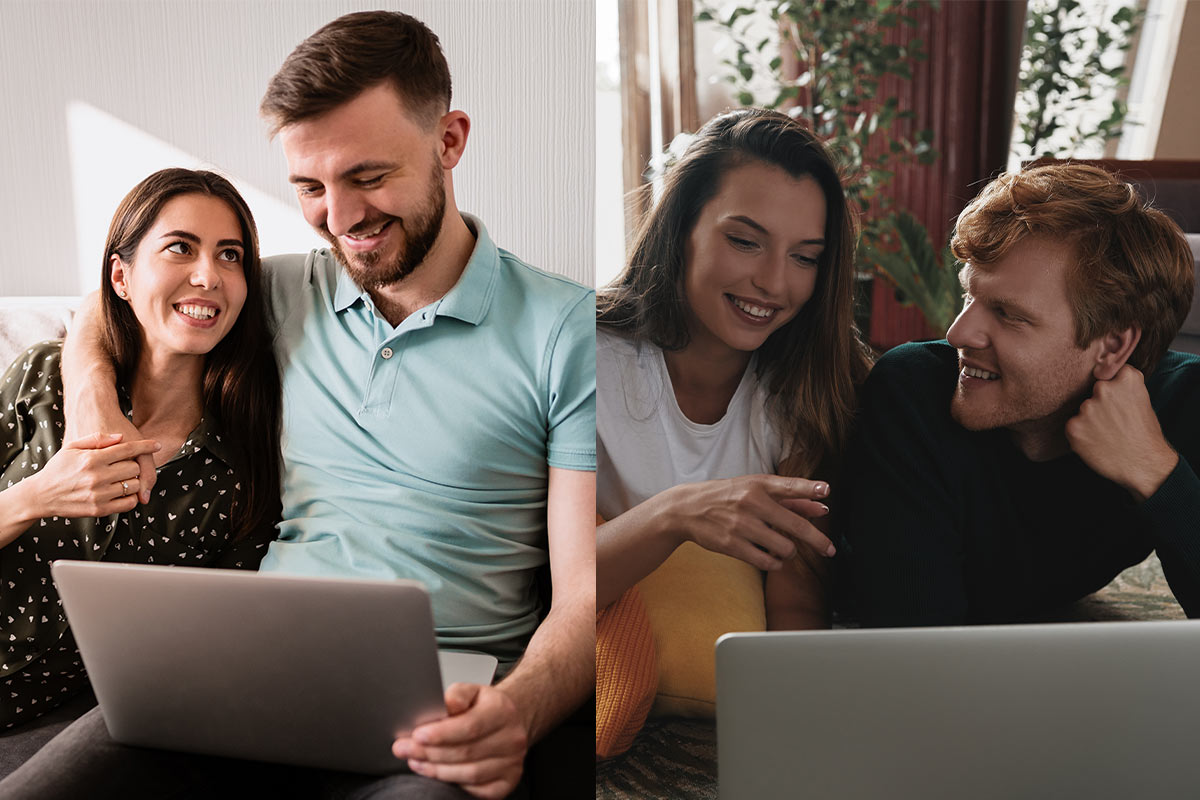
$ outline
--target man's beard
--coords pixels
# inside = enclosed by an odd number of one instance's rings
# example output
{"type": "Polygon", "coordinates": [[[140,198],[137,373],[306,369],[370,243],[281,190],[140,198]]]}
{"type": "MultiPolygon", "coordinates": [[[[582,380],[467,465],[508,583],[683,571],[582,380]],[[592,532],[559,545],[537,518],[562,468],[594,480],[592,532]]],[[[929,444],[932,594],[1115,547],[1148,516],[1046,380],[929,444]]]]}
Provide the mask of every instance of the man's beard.
{"type": "Polygon", "coordinates": [[[342,248],[338,239],[324,226],[317,232],[330,243],[335,256],[358,286],[365,290],[377,290],[403,280],[423,262],[439,236],[445,212],[444,175],[440,164],[435,161],[433,173],[430,180],[431,190],[420,207],[403,220],[385,216],[365,221],[355,226],[349,233],[370,231],[387,222],[399,226],[402,237],[395,258],[383,264],[381,254],[379,250],[348,254],[342,248]]]}

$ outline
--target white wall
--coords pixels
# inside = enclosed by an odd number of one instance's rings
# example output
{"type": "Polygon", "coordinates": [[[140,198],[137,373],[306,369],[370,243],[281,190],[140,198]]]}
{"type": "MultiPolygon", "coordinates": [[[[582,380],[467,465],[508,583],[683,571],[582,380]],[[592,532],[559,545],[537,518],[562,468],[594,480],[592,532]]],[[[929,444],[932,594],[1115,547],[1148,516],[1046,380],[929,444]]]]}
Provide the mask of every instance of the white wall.
{"type": "Polygon", "coordinates": [[[303,251],[321,242],[300,218],[278,142],[270,142],[256,109],[268,81],[293,47],[325,23],[348,11],[382,7],[404,11],[420,18],[440,36],[454,80],[453,107],[466,111],[474,122],[465,157],[454,173],[458,206],[481,216],[496,242],[533,264],[591,285],[593,278],[595,0],[32,0],[0,0],[0,76],[0,236],[6,257],[0,262],[0,295],[67,295],[98,287],[103,241],[111,215],[122,196],[151,170],[173,165],[214,168],[230,177],[246,195],[260,227],[264,254],[303,251]]]}

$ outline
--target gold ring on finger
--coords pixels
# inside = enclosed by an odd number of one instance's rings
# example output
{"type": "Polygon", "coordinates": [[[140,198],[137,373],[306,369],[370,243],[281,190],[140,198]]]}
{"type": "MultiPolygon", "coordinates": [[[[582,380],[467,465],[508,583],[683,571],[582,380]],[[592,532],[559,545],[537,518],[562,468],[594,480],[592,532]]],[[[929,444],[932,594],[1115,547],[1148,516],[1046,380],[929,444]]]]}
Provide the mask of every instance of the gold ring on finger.
{"type": "Polygon", "coordinates": [[[129,493],[129,487],[127,481],[122,481],[121,484],[123,492],[122,496],[127,496],[129,493]]]}

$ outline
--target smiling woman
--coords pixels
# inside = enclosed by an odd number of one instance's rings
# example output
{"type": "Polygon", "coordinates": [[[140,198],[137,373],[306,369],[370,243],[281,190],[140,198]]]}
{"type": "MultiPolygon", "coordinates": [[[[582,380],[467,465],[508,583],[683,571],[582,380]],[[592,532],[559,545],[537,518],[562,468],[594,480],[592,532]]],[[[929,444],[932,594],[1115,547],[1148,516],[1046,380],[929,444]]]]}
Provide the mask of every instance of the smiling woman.
{"type": "Polygon", "coordinates": [[[613,522],[600,530],[598,558],[599,607],[603,607],[661,563],[681,542],[689,539],[775,573],[802,542],[820,561],[831,552],[830,541],[804,517],[824,514],[819,505],[784,506],[815,499],[808,481],[784,484],[766,480],[752,491],[762,506],[746,520],[736,513],[713,516],[684,496],[701,485],[689,481],[778,472],[810,476],[827,468],[848,428],[855,383],[864,376],[870,361],[851,320],[851,268],[854,223],[830,155],[808,130],[781,113],[749,109],[718,116],[704,127],[666,178],[662,198],[644,222],[628,266],[598,297],[598,377],[599,513],[613,522]],[[669,453],[662,458],[664,471],[634,470],[648,455],[622,451],[622,441],[643,450],[649,441],[629,435],[630,423],[651,424],[664,413],[663,421],[709,437],[721,428],[737,427],[734,448],[703,447],[698,464],[683,466],[669,453]],[[673,498],[694,522],[680,530],[671,514],[649,514],[673,530],[626,530],[625,513],[673,498]],[[729,452],[747,454],[738,466],[709,463],[729,452]],[[606,390],[614,393],[606,417],[606,390]]]}
{"type": "Polygon", "coordinates": [[[246,298],[246,278],[242,271],[245,246],[238,217],[225,202],[215,197],[199,194],[183,194],[170,199],[159,212],[157,218],[134,248],[132,241],[110,255],[110,281],[118,296],[130,305],[140,325],[143,369],[168,370],[177,374],[198,373],[204,367],[202,358],[223,338],[237,320],[246,298]],[[126,260],[121,251],[133,254],[126,260]]]}
{"type": "MultiPolygon", "coordinates": [[[[713,709],[713,648],[718,634],[747,627],[804,628],[828,626],[828,560],[836,551],[823,529],[831,474],[853,413],[855,389],[870,363],[851,316],[854,222],[830,154],[811,132],[784,114],[748,108],[711,119],[666,174],[662,197],[642,225],[628,267],[597,296],[597,515],[606,521],[597,528],[597,607],[617,603],[598,622],[598,647],[605,648],[612,616],[627,613],[643,594],[660,659],[659,699],[676,689],[673,661],[692,661],[702,677],[688,686],[691,709],[713,709]],[[732,621],[726,613],[731,594],[744,599],[747,613],[732,621]],[[663,602],[703,621],[693,628],[676,613],[660,613],[663,602]],[[689,631],[682,649],[663,641],[673,630],[689,631]]],[[[622,680],[600,670],[597,692],[602,706],[609,682],[622,680]]],[[[617,652],[615,664],[637,660],[633,653],[617,652]]]]}
{"type": "MultiPolygon", "coordinates": [[[[106,337],[119,371],[123,410],[148,438],[137,442],[101,432],[65,444],[60,340],[38,344],[23,353],[0,379],[0,521],[0,680],[0,731],[16,727],[52,710],[88,687],[87,679],[48,570],[51,561],[60,558],[255,568],[271,538],[278,513],[279,378],[264,326],[256,230],[245,202],[225,179],[212,173],[168,168],[146,178],[125,197],[113,218],[103,256],[101,299],[106,337]],[[150,453],[160,469],[153,496],[139,485],[137,458],[150,453]]],[[[8,737],[4,746],[20,751],[22,742],[8,737]]]]}
{"type": "Polygon", "coordinates": [[[818,258],[823,250],[826,215],[825,200],[820,186],[810,177],[794,178],[782,168],[759,162],[752,162],[729,170],[720,180],[720,191],[702,210],[687,242],[684,289],[692,319],[690,347],[707,350],[707,359],[722,359],[721,349],[736,361],[745,362],[744,354],[757,350],[773,332],[792,320],[813,294],[818,277],[818,258]]]}

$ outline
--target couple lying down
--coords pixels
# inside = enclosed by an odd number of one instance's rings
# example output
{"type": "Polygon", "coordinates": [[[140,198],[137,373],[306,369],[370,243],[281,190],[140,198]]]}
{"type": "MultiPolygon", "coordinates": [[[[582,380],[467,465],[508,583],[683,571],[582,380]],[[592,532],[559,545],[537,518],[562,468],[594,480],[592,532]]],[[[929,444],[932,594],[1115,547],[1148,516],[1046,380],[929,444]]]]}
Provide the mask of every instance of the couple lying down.
{"type": "Polygon", "coordinates": [[[710,120],[666,175],[661,197],[641,227],[628,267],[597,296],[598,755],[614,755],[628,747],[653,703],[661,713],[712,714],[714,697],[712,645],[728,630],[829,627],[835,572],[840,613],[866,627],[1012,622],[1044,614],[1100,589],[1122,570],[1157,552],[1172,590],[1188,616],[1200,616],[1200,484],[1190,462],[1200,457],[1200,360],[1167,350],[1193,303],[1193,256],[1176,223],[1141,199],[1132,186],[1094,166],[1038,165],[994,178],[958,217],[950,246],[961,266],[964,306],[942,342],[910,343],[872,360],[851,319],[855,225],[829,153],[802,124],[774,112],[741,110],[710,120]]]}

